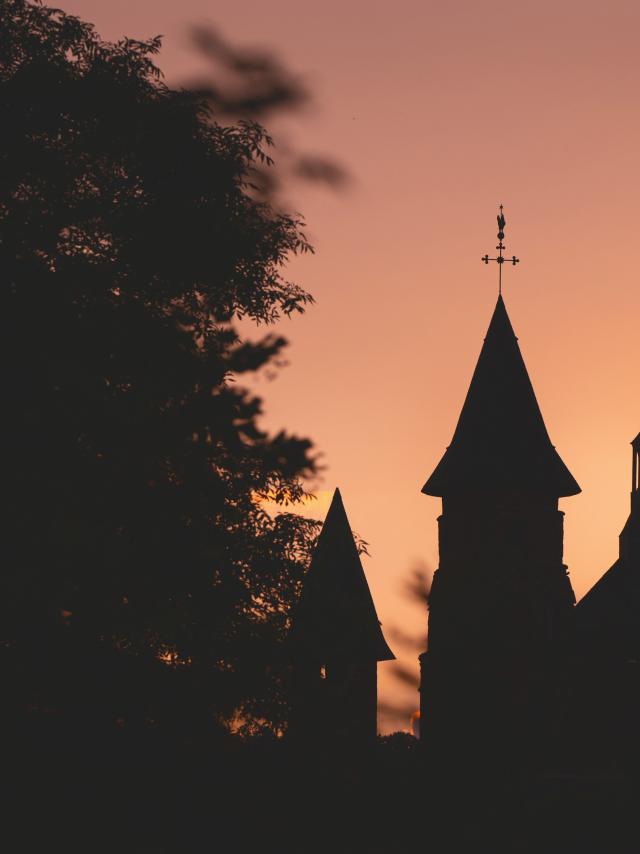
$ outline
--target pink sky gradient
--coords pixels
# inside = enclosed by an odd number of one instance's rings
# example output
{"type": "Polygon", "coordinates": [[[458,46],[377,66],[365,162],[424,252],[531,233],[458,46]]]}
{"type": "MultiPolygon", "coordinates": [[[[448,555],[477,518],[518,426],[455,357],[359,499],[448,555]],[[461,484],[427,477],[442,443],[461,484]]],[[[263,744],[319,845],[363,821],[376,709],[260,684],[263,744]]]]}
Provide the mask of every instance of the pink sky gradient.
{"type": "MultiPolygon", "coordinates": [[[[211,23],[237,45],[269,47],[303,77],[315,95],[316,108],[287,122],[285,133],[308,151],[335,156],[354,177],[349,191],[339,194],[302,185],[293,192],[295,206],[305,214],[317,254],[292,263],[290,275],[316,296],[317,304],[303,317],[281,325],[290,342],[289,365],[273,383],[263,377],[256,386],[266,401],[266,425],[313,437],[328,466],[318,488],[328,493],[339,484],[353,527],[370,542],[372,557],[364,563],[383,627],[423,632],[427,615],[402,596],[402,583],[416,561],[437,567],[437,501],[419,492],[451,438],[497,296],[497,270],[480,263],[482,254],[494,254],[497,204],[505,204],[507,254],[521,257],[520,266],[504,270],[504,297],[553,442],[584,491],[560,503],[566,514],[566,558],[576,593],[580,598],[617,557],[617,537],[628,513],[631,466],[630,440],[640,431],[638,236],[640,232],[640,3],[582,0],[525,2],[335,2],[196,0],[59,0],[64,9],[94,22],[104,38],[166,36],[159,62],[171,84],[187,80],[202,68],[186,36],[189,25],[211,23]]],[[[417,707],[417,696],[393,683],[381,664],[381,699],[403,698],[417,707]]],[[[408,720],[383,718],[382,731],[408,726],[408,720]]],[[[395,645],[396,654],[413,667],[416,654],[395,645]]]]}

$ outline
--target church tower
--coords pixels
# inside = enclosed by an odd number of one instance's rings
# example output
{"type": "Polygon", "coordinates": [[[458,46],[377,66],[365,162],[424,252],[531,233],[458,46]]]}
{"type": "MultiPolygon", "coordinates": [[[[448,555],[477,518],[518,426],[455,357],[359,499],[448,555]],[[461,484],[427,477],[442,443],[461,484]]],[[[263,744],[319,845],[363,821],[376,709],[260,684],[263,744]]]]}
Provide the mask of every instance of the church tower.
{"type": "Polygon", "coordinates": [[[296,741],[344,748],[371,745],[377,736],[377,662],[395,659],[384,638],[339,490],[336,489],[307,573],[292,628],[292,645],[295,662],[295,692],[291,735],[296,741]]]}
{"type": "MultiPolygon", "coordinates": [[[[563,557],[563,514],[558,508],[558,498],[577,494],[581,490],[550,441],[507,311],[500,294],[451,443],[421,491],[442,498],[442,512],[439,518],[439,567],[434,576],[429,603],[428,651],[421,656],[421,738],[435,751],[469,754],[478,749],[493,755],[509,742],[509,733],[519,729],[524,740],[527,727],[544,693],[553,647],[566,630],[575,599],[563,557]]],[[[501,250],[504,223],[499,217],[501,250]]]]}

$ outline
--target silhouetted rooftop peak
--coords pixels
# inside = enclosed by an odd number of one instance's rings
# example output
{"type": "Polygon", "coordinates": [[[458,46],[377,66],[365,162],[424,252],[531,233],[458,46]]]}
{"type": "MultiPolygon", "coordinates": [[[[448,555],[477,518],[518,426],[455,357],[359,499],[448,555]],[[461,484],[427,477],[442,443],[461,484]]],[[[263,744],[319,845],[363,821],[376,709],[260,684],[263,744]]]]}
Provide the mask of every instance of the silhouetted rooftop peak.
{"type": "Polygon", "coordinates": [[[631,512],[620,535],[619,559],[594,585],[578,604],[576,608],[579,631],[589,640],[608,652],[616,651],[627,659],[636,658],[640,653],[640,624],[638,617],[640,610],[640,503],[638,499],[640,484],[639,458],[640,450],[640,434],[632,441],[633,451],[633,477],[631,497],[631,512]]]}
{"type": "Polygon", "coordinates": [[[502,295],[499,295],[494,310],[489,326],[485,340],[493,336],[506,335],[510,335],[517,340],[509,317],[506,308],[502,295]]]}
{"type": "Polygon", "coordinates": [[[438,496],[466,493],[496,492],[541,494],[558,497],[577,494],[581,489],[551,444],[503,298],[499,295],[451,444],[422,490],[426,494],[438,496]]]}
{"type": "Polygon", "coordinates": [[[358,551],[339,490],[336,489],[313,555],[310,568],[303,583],[303,590],[295,618],[294,633],[296,638],[307,646],[311,646],[320,658],[335,656],[351,656],[391,661],[394,657],[384,638],[358,551]]]}

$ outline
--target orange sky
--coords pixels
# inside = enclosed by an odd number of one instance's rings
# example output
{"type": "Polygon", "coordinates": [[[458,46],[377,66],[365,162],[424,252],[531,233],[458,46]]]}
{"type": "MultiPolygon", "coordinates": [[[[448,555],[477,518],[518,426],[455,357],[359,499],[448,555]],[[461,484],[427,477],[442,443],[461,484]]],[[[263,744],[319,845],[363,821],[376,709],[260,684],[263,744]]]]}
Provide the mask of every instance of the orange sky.
{"type": "MultiPolygon", "coordinates": [[[[617,537],[628,512],[631,471],[630,441],[640,429],[637,242],[640,231],[640,50],[640,4],[635,0],[538,0],[534,3],[329,0],[314,4],[299,0],[180,0],[60,0],[56,5],[95,22],[102,37],[166,35],[160,63],[171,83],[187,79],[199,67],[185,33],[189,24],[215,23],[234,44],[271,46],[291,68],[301,73],[316,96],[316,109],[289,121],[286,132],[304,148],[336,157],[353,175],[352,187],[342,194],[301,186],[294,203],[306,215],[317,254],[293,263],[290,274],[315,295],[318,304],[303,317],[282,325],[291,343],[290,364],[273,383],[264,378],[256,386],[266,399],[267,425],[311,436],[323,452],[327,469],[319,490],[340,486],[353,527],[371,543],[372,558],[364,563],[384,628],[422,629],[427,616],[401,596],[402,581],[417,560],[436,568],[438,500],[420,495],[420,488],[450,440],[497,296],[495,265],[484,267],[479,257],[494,250],[496,204],[505,203],[508,253],[522,258],[519,267],[505,269],[505,298],[551,437],[584,493],[560,502],[566,513],[566,558],[576,594],[581,597],[617,556],[617,537]]],[[[380,667],[382,699],[405,693],[390,680],[387,663],[380,667]]],[[[407,720],[382,719],[383,731],[409,725],[407,720]]],[[[396,646],[396,653],[412,665],[414,655],[396,646]]]]}

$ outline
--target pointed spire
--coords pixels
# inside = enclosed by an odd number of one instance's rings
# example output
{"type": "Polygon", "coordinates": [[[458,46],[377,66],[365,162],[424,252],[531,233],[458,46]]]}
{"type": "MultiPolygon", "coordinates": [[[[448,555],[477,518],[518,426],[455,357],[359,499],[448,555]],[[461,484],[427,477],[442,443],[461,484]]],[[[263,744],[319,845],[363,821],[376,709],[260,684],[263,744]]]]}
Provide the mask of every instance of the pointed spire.
{"type": "Polygon", "coordinates": [[[527,492],[557,497],[580,493],[580,488],[551,443],[502,296],[499,296],[458,423],[451,444],[422,490],[425,494],[439,496],[467,493],[490,492],[520,493],[527,492]]]}
{"type": "Polygon", "coordinates": [[[340,657],[368,658],[379,661],[395,659],[385,640],[339,490],[336,489],[313,555],[311,565],[303,583],[303,589],[294,624],[295,639],[313,650],[319,658],[340,657]]]}

